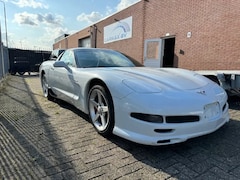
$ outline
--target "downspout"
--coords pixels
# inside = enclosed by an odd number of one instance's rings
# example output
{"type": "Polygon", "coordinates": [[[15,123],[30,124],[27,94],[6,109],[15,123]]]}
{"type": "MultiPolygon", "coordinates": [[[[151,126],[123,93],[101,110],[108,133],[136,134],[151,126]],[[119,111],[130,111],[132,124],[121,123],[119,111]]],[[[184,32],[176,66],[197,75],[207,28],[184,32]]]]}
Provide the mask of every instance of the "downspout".
{"type": "Polygon", "coordinates": [[[93,28],[94,26],[94,48],[97,48],[97,27],[94,23],[93,28]]]}
{"type": "Polygon", "coordinates": [[[96,48],[97,46],[97,27],[94,23],[94,25],[90,26],[90,30],[91,42],[91,46],[92,48],[96,48]]]}
{"type": "Polygon", "coordinates": [[[150,1],[148,0],[142,0],[143,2],[143,8],[142,23],[142,27],[143,25],[142,30],[142,39],[143,37],[142,42],[142,55],[143,59],[142,60],[142,64],[144,64],[145,57],[144,56],[144,50],[145,46],[144,48],[145,42],[145,32],[146,18],[145,19],[146,13],[146,3],[150,1]]]}
{"type": "Polygon", "coordinates": [[[66,48],[64,49],[68,49],[68,37],[65,37],[65,46],[66,48]]]}

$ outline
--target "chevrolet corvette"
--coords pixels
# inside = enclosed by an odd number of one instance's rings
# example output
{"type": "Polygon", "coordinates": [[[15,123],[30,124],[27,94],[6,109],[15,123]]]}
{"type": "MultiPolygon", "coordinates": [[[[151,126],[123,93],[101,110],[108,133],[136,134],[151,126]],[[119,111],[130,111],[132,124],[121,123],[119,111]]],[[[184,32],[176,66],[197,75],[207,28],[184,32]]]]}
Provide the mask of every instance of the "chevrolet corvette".
{"type": "Polygon", "coordinates": [[[43,62],[40,67],[40,78],[44,96],[50,99],[55,98],[63,100],[73,105],[83,112],[89,115],[90,122],[99,134],[106,136],[113,134],[137,143],[148,145],[165,145],[183,142],[189,139],[211,133],[217,130],[229,121],[229,116],[227,98],[227,94],[219,85],[207,78],[193,71],[177,68],[153,68],[143,67],[139,62],[128,56],[119,52],[110,49],[90,48],[75,48],[67,50],[58,57],[55,61],[51,60],[43,62]]]}

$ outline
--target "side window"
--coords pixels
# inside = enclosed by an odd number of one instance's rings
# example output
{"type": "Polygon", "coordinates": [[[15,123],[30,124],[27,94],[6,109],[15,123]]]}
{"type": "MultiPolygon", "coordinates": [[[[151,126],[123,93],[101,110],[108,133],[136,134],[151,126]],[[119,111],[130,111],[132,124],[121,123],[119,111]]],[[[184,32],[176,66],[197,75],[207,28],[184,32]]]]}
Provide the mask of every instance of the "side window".
{"type": "Polygon", "coordinates": [[[76,67],[75,59],[73,51],[66,51],[62,56],[60,60],[60,61],[64,61],[68,66],[76,67]]]}

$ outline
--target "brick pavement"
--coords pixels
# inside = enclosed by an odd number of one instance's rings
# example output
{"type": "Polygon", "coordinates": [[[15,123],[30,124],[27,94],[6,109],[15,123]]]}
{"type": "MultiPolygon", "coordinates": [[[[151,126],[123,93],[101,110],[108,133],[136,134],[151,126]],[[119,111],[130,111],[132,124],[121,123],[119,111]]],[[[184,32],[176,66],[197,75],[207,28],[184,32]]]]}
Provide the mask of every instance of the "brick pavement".
{"type": "Polygon", "coordinates": [[[238,101],[232,102],[230,111],[231,117],[231,121],[216,132],[205,136],[192,139],[184,143],[175,145],[155,147],[139,145],[120,138],[115,136],[107,139],[97,134],[92,126],[88,121],[87,116],[68,104],[60,101],[50,102],[42,96],[39,79],[37,75],[25,76],[9,76],[0,90],[0,179],[69,179],[148,179],[166,179],[170,180],[177,179],[194,179],[198,180],[215,179],[221,179],[234,180],[240,179],[240,107],[238,101]]]}

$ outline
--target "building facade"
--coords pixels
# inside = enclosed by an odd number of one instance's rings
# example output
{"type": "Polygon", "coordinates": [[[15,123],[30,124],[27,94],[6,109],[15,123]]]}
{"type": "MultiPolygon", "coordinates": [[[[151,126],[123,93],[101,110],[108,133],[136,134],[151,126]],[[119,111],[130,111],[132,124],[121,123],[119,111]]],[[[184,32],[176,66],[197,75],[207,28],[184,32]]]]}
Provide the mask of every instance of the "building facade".
{"type": "Polygon", "coordinates": [[[95,24],[65,38],[57,42],[53,45],[53,49],[60,48],[87,47],[108,48],[114,49],[129,55],[147,66],[160,67],[176,67],[194,70],[240,70],[240,52],[238,49],[240,46],[240,0],[203,0],[199,1],[187,0],[180,1],[172,0],[143,0],[119,12],[100,21],[95,24]]]}

